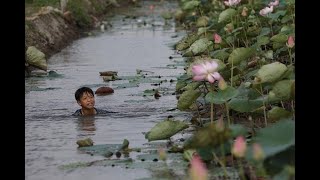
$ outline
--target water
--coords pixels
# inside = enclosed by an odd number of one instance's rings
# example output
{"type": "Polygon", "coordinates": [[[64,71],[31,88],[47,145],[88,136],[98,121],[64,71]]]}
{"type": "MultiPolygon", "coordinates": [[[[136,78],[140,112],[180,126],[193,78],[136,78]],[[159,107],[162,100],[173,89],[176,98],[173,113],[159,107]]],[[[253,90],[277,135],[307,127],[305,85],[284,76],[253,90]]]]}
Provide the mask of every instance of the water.
{"type": "MultiPolygon", "coordinates": [[[[89,179],[93,180],[104,179],[134,179],[152,177],[152,173],[145,169],[126,169],[118,167],[107,167],[95,166],[64,171],[57,167],[74,162],[88,162],[105,158],[98,156],[92,156],[77,151],[76,140],[90,137],[96,144],[121,144],[126,137],[130,142],[130,147],[141,147],[147,142],[143,133],[148,131],[157,123],[171,115],[183,121],[188,117],[183,113],[178,111],[167,111],[176,107],[177,101],[176,96],[172,94],[175,88],[175,82],[171,83],[169,81],[184,73],[183,67],[178,65],[175,69],[167,68],[167,64],[174,64],[174,60],[183,60],[179,58],[169,60],[168,56],[178,56],[169,45],[178,41],[183,35],[173,38],[171,37],[177,34],[172,20],[169,25],[164,25],[164,20],[159,17],[160,8],[156,9],[154,16],[140,16],[135,19],[124,18],[124,16],[116,16],[111,19],[112,27],[104,32],[94,31],[95,36],[91,36],[80,39],[53,56],[48,61],[48,68],[58,73],[61,77],[31,77],[25,79],[26,90],[25,95],[25,179],[31,180],[44,179],[48,180],[53,179],[89,179]],[[84,118],[72,117],[71,114],[79,108],[74,97],[74,91],[82,86],[89,86],[95,91],[98,87],[108,86],[116,90],[113,94],[105,96],[96,96],[96,107],[120,113],[105,116],[99,116],[84,118]],[[139,87],[127,88],[117,88],[117,84],[127,83],[127,80],[121,80],[106,82],[98,74],[102,71],[117,71],[119,76],[135,76],[137,69],[149,71],[148,75],[162,76],[160,79],[168,80],[161,84],[160,88],[166,88],[168,93],[157,99],[152,96],[142,97],[141,93],[147,89],[159,88],[149,83],[140,83],[139,87]],[[140,24],[139,19],[147,22],[145,26],[140,24]],[[155,25],[151,25],[153,17],[155,25]]],[[[168,3],[164,2],[163,7],[174,8],[178,5],[173,2],[168,3]]],[[[137,10],[142,12],[151,4],[146,0],[143,7],[137,10]]]]}

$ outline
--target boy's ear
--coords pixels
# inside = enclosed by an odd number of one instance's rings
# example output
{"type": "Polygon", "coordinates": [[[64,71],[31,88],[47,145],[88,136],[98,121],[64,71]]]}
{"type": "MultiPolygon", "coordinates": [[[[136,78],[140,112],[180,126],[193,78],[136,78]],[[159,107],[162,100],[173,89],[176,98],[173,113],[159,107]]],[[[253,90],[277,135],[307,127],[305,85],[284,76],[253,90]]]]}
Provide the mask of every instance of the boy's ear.
{"type": "Polygon", "coordinates": [[[78,105],[81,106],[81,105],[80,101],[77,101],[78,105]]]}

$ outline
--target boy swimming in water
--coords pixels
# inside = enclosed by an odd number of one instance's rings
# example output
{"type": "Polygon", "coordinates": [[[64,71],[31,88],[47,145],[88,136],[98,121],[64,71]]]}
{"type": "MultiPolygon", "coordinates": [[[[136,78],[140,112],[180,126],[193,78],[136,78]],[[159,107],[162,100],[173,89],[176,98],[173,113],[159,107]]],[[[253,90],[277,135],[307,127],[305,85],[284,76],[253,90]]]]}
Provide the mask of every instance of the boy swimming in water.
{"type": "Polygon", "coordinates": [[[95,108],[95,99],[94,94],[91,88],[85,87],[80,87],[75,93],[75,98],[77,102],[81,107],[81,109],[79,109],[74,113],[73,114],[74,116],[78,116],[95,115],[100,114],[115,113],[113,112],[112,112],[95,108]]]}

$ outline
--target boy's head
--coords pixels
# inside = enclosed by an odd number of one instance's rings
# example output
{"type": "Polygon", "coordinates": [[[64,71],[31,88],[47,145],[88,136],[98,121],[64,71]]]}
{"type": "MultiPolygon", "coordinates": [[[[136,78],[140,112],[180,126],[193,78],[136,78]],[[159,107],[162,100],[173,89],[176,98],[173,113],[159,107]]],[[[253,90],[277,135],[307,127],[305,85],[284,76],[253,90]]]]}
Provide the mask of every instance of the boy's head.
{"type": "Polygon", "coordinates": [[[77,102],[81,107],[86,109],[90,109],[94,108],[95,103],[94,94],[91,88],[85,87],[80,87],[75,93],[75,98],[77,102]]]}

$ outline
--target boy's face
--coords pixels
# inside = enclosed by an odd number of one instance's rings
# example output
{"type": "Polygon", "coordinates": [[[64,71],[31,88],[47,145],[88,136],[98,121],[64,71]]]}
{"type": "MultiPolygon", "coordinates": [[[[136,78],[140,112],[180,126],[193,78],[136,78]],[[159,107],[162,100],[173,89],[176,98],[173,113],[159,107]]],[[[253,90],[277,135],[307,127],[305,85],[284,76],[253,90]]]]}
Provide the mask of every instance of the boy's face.
{"type": "Polygon", "coordinates": [[[80,101],[78,101],[78,103],[82,108],[89,109],[93,109],[95,104],[95,99],[93,95],[87,92],[86,92],[80,97],[80,101]]]}

